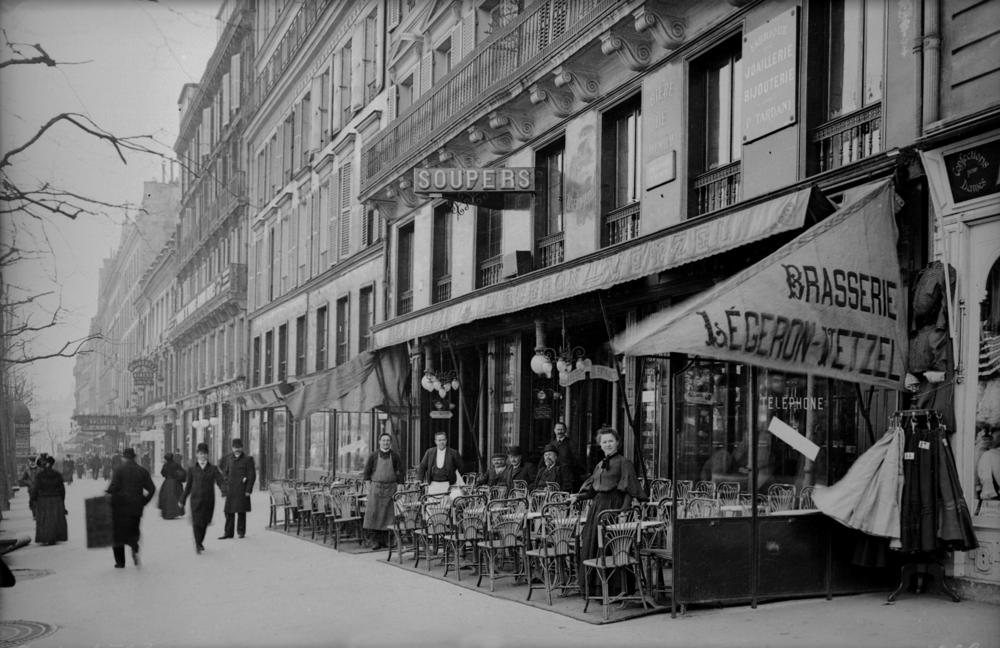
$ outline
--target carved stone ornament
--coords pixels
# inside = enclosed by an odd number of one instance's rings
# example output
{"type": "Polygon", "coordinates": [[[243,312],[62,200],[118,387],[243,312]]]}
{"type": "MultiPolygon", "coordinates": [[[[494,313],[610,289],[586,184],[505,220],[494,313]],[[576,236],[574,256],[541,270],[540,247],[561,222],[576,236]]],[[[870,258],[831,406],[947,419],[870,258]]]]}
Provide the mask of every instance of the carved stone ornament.
{"type": "Polygon", "coordinates": [[[489,115],[489,123],[491,128],[498,130],[505,127],[520,141],[525,142],[532,140],[535,134],[535,129],[534,124],[528,116],[521,113],[495,111],[489,115]]]}
{"type": "Polygon", "coordinates": [[[485,133],[479,126],[473,125],[468,128],[468,138],[471,143],[476,144],[480,143],[486,139],[485,133]]]}
{"type": "Polygon", "coordinates": [[[602,53],[606,55],[616,54],[627,67],[635,71],[642,71],[650,64],[652,51],[648,43],[627,38],[608,30],[600,36],[602,53]]]}
{"type": "Polygon", "coordinates": [[[554,85],[558,88],[568,89],[577,98],[588,103],[593,101],[600,97],[600,87],[596,77],[583,74],[582,72],[571,69],[564,65],[558,67],[553,70],[554,80],[554,85]]]}
{"type": "Polygon", "coordinates": [[[633,12],[636,31],[641,34],[647,32],[659,46],[669,51],[673,51],[684,43],[685,37],[686,20],[682,17],[670,16],[657,12],[645,6],[637,9],[633,12]]]}
{"type": "Polygon", "coordinates": [[[540,84],[534,84],[529,89],[529,98],[532,104],[537,105],[543,103],[547,104],[554,114],[560,118],[568,116],[572,111],[572,105],[573,99],[572,94],[543,88],[540,84]]]}
{"type": "Polygon", "coordinates": [[[414,208],[421,204],[422,201],[416,196],[412,189],[412,184],[408,177],[401,177],[398,181],[397,185],[398,189],[398,198],[409,208],[414,208]]]}
{"type": "Polygon", "coordinates": [[[495,137],[488,139],[487,143],[492,153],[496,155],[500,155],[508,153],[513,149],[513,138],[509,132],[502,132],[495,137]]]}

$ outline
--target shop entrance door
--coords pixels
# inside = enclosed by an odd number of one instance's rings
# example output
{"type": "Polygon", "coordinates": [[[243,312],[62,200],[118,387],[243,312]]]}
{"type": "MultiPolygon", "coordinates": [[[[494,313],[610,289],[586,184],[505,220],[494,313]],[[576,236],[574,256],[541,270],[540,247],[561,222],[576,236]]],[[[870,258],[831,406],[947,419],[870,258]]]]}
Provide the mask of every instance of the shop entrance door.
{"type": "Polygon", "coordinates": [[[614,383],[599,379],[587,378],[571,385],[568,390],[567,420],[570,439],[576,444],[574,448],[587,470],[587,475],[591,474],[597,463],[603,459],[603,453],[596,441],[596,432],[604,425],[610,426],[613,420],[613,407],[614,383]]]}

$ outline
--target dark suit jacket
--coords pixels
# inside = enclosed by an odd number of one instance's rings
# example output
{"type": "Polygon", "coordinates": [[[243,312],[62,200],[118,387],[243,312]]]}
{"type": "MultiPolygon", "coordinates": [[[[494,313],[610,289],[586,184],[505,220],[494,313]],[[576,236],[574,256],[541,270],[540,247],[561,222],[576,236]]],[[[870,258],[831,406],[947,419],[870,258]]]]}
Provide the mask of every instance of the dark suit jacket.
{"type": "Polygon", "coordinates": [[[225,479],[225,487],[224,491],[226,498],[224,513],[232,513],[249,512],[251,508],[251,497],[256,479],[255,463],[252,457],[243,452],[238,459],[234,454],[227,455],[221,460],[219,468],[225,479]]]}
{"type": "Polygon", "coordinates": [[[219,488],[223,492],[225,480],[222,474],[215,465],[207,462],[204,470],[195,462],[189,470],[181,502],[186,502],[190,496],[191,505],[192,523],[196,525],[207,526],[211,523],[214,514],[215,502],[214,488],[217,484],[219,488]]]}
{"type": "MultiPolygon", "coordinates": [[[[430,482],[432,473],[436,466],[436,456],[437,450],[436,446],[426,451],[418,467],[418,479],[424,482],[430,482]]],[[[446,470],[449,476],[449,483],[453,484],[457,482],[456,471],[461,472],[462,465],[462,461],[457,451],[451,448],[446,448],[445,453],[444,470],[446,470]]]]}
{"type": "Polygon", "coordinates": [[[124,461],[114,472],[106,492],[112,496],[112,510],[116,515],[131,517],[141,517],[145,506],[152,499],[156,489],[148,471],[131,460],[124,461]]]}
{"type": "Polygon", "coordinates": [[[516,469],[509,465],[504,472],[507,482],[508,487],[512,489],[514,480],[522,480],[528,483],[529,490],[535,482],[537,470],[534,464],[523,461],[516,469]]]}
{"type": "Polygon", "coordinates": [[[557,461],[550,469],[543,465],[539,471],[533,486],[534,489],[541,489],[545,488],[547,482],[554,482],[559,484],[562,491],[572,492],[573,478],[571,472],[564,466],[557,461]]]}

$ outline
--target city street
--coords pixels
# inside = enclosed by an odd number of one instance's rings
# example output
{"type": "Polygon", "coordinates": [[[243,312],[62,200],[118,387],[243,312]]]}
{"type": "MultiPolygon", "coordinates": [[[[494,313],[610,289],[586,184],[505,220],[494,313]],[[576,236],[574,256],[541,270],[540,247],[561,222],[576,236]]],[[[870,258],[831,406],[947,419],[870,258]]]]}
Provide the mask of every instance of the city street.
{"type": "MultiPolygon", "coordinates": [[[[33,544],[5,557],[19,579],[16,587],[0,590],[0,644],[6,648],[13,621],[34,621],[54,627],[53,632],[23,644],[38,648],[60,646],[501,646],[918,646],[962,648],[1000,646],[1000,619],[996,606],[968,601],[956,604],[940,596],[903,594],[894,606],[885,605],[883,594],[767,603],[754,610],[747,606],[693,610],[676,619],[660,614],[604,626],[592,625],[528,606],[505,601],[381,564],[385,552],[352,555],[266,530],[268,499],[265,492],[255,494],[246,539],[216,540],[222,529],[221,498],[203,555],[196,555],[187,520],[163,520],[152,502],[145,512],[140,568],[114,569],[111,549],[86,550],[83,498],[101,493],[106,482],[83,479],[68,486],[69,542],[50,547],[33,544]]],[[[3,538],[33,532],[25,489],[19,490],[0,528],[3,538]]]]}

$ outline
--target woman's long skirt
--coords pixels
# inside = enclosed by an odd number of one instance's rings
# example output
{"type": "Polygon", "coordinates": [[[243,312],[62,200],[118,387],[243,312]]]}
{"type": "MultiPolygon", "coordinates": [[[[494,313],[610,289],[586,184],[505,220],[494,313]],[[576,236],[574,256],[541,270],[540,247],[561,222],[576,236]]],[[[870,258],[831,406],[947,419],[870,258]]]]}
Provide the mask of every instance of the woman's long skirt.
{"type": "Polygon", "coordinates": [[[164,519],[174,519],[183,515],[183,509],[179,506],[180,495],[178,495],[178,490],[183,491],[178,480],[171,478],[166,478],[159,492],[159,496],[158,505],[161,510],[161,514],[164,519]]]}
{"type": "Polygon", "coordinates": [[[48,543],[68,540],[68,532],[63,498],[56,496],[43,496],[37,498],[35,508],[36,525],[35,542],[40,543],[48,543]]]}
{"type": "MultiPolygon", "coordinates": [[[[581,549],[581,561],[598,557],[598,519],[602,511],[622,508],[626,494],[621,491],[615,490],[607,492],[597,492],[592,502],[580,535],[581,549]]],[[[592,571],[588,574],[590,595],[600,594],[600,585],[596,573],[592,571]]],[[[614,578],[609,584],[609,590],[612,594],[616,594],[620,591],[618,578],[614,578]]],[[[626,591],[632,591],[634,587],[633,579],[629,578],[626,587],[626,591]]]]}
{"type": "Polygon", "coordinates": [[[395,516],[392,497],[397,492],[397,484],[393,482],[381,482],[373,481],[367,499],[363,524],[364,529],[371,530],[384,530],[390,528],[394,524],[395,516]]]}

